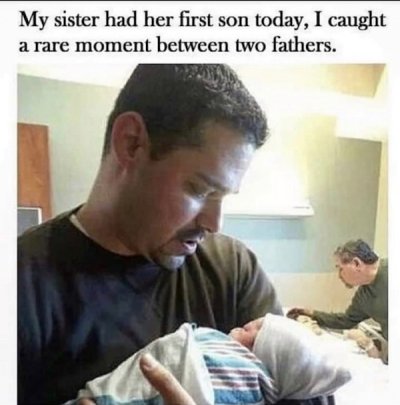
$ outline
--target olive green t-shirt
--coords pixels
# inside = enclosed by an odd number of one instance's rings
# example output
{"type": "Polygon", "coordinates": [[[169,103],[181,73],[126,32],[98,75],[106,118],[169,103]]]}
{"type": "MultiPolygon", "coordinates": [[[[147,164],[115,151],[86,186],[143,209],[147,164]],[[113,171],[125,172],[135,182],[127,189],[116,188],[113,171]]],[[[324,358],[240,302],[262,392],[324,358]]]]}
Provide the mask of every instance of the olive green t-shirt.
{"type": "Polygon", "coordinates": [[[381,325],[383,337],[388,341],[388,263],[387,259],[382,259],[375,279],[372,284],[360,286],[354,296],[350,305],[344,313],[328,313],[320,311],[314,311],[313,318],[322,326],[337,329],[348,329],[353,327],[362,321],[371,318],[381,325]]]}
{"type": "Polygon", "coordinates": [[[106,250],[81,232],[69,221],[70,212],[61,215],[22,235],[18,242],[18,389],[19,403],[25,405],[42,405],[59,404],[75,397],[78,391],[87,381],[109,372],[124,360],[156,338],[175,331],[182,323],[189,322],[227,332],[269,312],[281,314],[282,310],[273,286],[252,252],[241,243],[223,235],[208,235],[193,255],[189,256],[182,267],[174,271],[165,269],[141,256],[122,256],[106,250]]]}

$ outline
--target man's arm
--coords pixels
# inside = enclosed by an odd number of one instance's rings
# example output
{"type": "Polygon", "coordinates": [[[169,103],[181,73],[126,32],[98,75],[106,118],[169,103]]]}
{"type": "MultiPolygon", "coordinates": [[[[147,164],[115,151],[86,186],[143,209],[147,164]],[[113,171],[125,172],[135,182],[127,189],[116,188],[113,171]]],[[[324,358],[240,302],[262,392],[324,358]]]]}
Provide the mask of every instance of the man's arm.
{"type": "Polygon", "coordinates": [[[338,329],[349,329],[355,326],[362,321],[370,317],[364,312],[364,305],[365,299],[363,295],[362,287],[360,287],[354,296],[350,305],[344,313],[329,313],[321,311],[313,311],[312,318],[316,320],[319,325],[331,328],[338,329]]]}
{"type": "Polygon", "coordinates": [[[239,267],[240,273],[238,291],[239,290],[237,307],[238,321],[238,326],[242,326],[248,322],[263,316],[268,312],[273,314],[282,315],[283,311],[274,286],[267,274],[261,267],[254,253],[243,245],[239,244],[239,247],[242,249],[239,267]]]}
{"type": "Polygon", "coordinates": [[[361,288],[358,289],[352,300],[351,304],[344,313],[332,313],[304,308],[293,308],[288,311],[287,315],[289,318],[296,319],[301,315],[306,315],[317,321],[320,326],[337,329],[350,329],[362,321],[370,317],[364,312],[364,304],[365,300],[363,292],[361,288]]]}

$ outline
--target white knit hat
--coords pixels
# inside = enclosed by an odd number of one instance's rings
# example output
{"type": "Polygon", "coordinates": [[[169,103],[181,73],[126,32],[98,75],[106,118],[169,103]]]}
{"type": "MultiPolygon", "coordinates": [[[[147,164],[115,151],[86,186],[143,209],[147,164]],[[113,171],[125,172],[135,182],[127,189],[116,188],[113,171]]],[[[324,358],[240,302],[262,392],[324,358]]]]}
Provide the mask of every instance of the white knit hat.
{"type": "Polygon", "coordinates": [[[253,351],[266,367],[277,384],[280,399],[307,399],[322,395],[329,395],[351,379],[350,372],[344,367],[336,363],[334,358],[327,350],[323,350],[318,337],[303,325],[291,319],[282,316],[267,314],[255,340],[253,351]]]}

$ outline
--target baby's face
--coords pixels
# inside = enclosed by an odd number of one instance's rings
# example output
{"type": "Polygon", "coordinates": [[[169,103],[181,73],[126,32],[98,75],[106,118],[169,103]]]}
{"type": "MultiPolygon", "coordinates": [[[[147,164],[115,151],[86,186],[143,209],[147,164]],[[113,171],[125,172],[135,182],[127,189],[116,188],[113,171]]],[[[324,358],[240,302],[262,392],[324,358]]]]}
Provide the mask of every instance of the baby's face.
{"type": "Polygon", "coordinates": [[[252,321],[246,324],[242,327],[238,327],[231,330],[229,334],[233,339],[237,341],[251,350],[253,347],[255,339],[260,329],[261,329],[264,318],[263,317],[252,321]]]}

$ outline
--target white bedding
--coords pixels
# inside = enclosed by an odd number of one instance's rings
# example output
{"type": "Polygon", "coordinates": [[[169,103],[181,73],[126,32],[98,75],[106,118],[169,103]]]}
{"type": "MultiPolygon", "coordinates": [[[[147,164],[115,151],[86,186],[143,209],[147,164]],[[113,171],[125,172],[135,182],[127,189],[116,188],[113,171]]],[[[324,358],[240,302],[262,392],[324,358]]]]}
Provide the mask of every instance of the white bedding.
{"type": "Polygon", "coordinates": [[[326,331],[320,336],[322,345],[326,345],[335,357],[347,367],[352,374],[352,380],[336,391],[335,395],[336,405],[390,405],[396,403],[396,399],[390,398],[389,383],[389,373],[388,366],[383,364],[381,360],[368,357],[366,353],[358,347],[355,341],[345,338],[342,334],[329,331],[326,331]]]}

